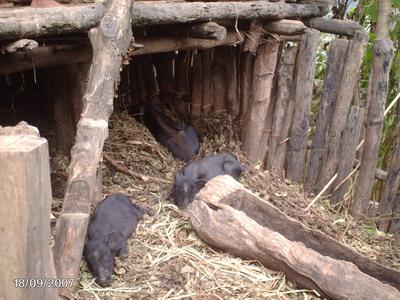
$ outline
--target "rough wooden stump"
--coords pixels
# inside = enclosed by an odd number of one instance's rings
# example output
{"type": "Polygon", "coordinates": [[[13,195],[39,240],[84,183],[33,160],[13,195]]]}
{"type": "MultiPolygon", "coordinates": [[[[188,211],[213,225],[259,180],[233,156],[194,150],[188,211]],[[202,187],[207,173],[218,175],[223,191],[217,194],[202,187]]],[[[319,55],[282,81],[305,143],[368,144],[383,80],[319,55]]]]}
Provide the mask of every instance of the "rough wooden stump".
{"type": "Polygon", "coordinates": [[[209,244],[232,254],[248,259],[256,259],[270,269],[284,271],[288,277],[302,286],[317,290],[327,297],[335,299],[396,299],[400,296],[400,292],[394,288],[379,281],[385,281],[395,287],[400,288],[400,273],[394,270],[382,266],[366,258],[319,231],[308,228],[301,223],[288,217],[278,209],[250,192],[230,176],[219,176],[210,181],[206,185],[197,195],[194,202],[187,208],[194,228],[200,237],[209,244]]]}
{"type": "Polygon", "coordinates": [[[273,114],[274,118],[272,126],[272,131],[269,146],[270,150],[268,160],[266,164],[266,168],[278,170],[283,175],[285,165],[287,142],[290,127],[292,120],[294,109],[294,89],[293,74],[297,50],[297,46],[289,46],[284,50],[279,67],[276,84],[277,88],[277,97],[275,109],[273,114]]]}
{"type": "Polygon", "coordinates": [[[50,241],[50,224],[51,202],[52,198],[51,189],[48,144],[45,138],[39,138],[39,130],[22,122],[15,127],[0,128],[0,198],[2,203],[0,207],[0,218],[1,238],[0,249],[1,253],[0,260],[1,273],[0,278],[0,299],[58,299],[57,288],[47,288],[48,284],[44,282],[45,278],[56,280],[56,275],[52,252],[49,245],[50,241]],[[44,279],[40,284],[37,278],[44,279]],[[36,278],[30,282],[29,278],[36,278]]]}
{"type": "Polygon", "coordinates": [[[357,31],[348,48],[343,67],[342,76],[339,87],[335,107],[332,113],[332,116],[327,135],[323,161],[316,185],[319,192],[331,179],[337,171],[338,163],[338,155],[342,134],[346,126],[347,117],[354,91],[354,86],[359,83],[357,74],[360,72],[362,58],[367,41],[365,33],[357,31]]]}
{"type": "Polygon", "coordinates": [[[307,147],[309,123],[310,123],[311,105],[313,90],[313,81],[315,73],[315,61],[318,43],[319,32],[315,30],[309,30],[304,36],[300,43],[296,60],[295,85],[295,107],[292,124],[289,134],[289,138],[286,161],[287,165],[286,172],[287,177],[294,181],[299,182],[303,180],[307,147]]]}
{"type": "Polygon", "coordinates": [[[316,182],[321,169],[322,161],[324,154],[327,133],[329,129],[329,125],[331,120],[333,111],[335,107],[339,85],[341,80],[344,61],[343,57],[345,57],[349,41],[344,39],[336,39],[331,42],[331,44],[328,55],[327,68],[325,75],[322,93],[320,97],[318,113],[316,120],[315,131],[313,137],[310,156],[308,164],[306,182],[306,188],[309,192],[318,193],[318,187],[316,187],[316,182]]]}
{"type": "Polygon", "coordinates": [[[354,216],[364,215],[368,212],[370,196],[372,192],[381,138],[381,133],[384,117],[384,107],[387,95],[388,84],[391,61],[393,56],[393,42],[389,39],[377,39],[373,48],[374,55],[373,60],[372,73],[369,84],[371,87],[369,95],[368,93],[369,103],[368,114],[366,119],[365,136],[365,140],[362,157],[359,175],[357,182],[356,191],[352,206],[352,212],[354,216]]]}
{"type": "Polygon", "coordinates": [[[89,35],[93,48],[93,57],[86,92],[83,98],[84,109],[77,128],[76,142],[71,151],[71,161],[65,197],[61,215],[57,221],[54,247],[57,275],[62,278],[77,278],[79,273],[79,265],[82,255],[90,212],[90,208],[94,193],[97,170],[104,142],[108,133],[108,120],[113,108],[115,89],[118,85],[120,68],[122,60],[122,55],[126,52],[131,41],[130,10],[134,1],[122,0],[116,0],[108,2],[106,13],[98,27],[90,31],[89,35]]]}

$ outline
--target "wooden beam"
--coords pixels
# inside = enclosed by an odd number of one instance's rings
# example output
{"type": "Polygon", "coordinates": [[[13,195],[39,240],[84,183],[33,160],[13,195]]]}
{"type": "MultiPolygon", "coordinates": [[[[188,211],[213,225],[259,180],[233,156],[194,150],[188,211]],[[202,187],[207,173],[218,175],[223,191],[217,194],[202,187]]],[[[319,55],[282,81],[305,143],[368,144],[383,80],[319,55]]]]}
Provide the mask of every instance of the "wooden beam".
{"type": "Polygon", "coordinates": [[[316,17],[303,21],[309,27],[317,30],[323,32],[335,34],[339,35],[354,36],[356,31],[363,30],[363,27],[358,23],[353,21],[343,20],[329,19],[321,17],[316,17]]]}
{"type": "MultiPolygon", "coordinates": [[[[89,36],[93,49],[92,64],[90,68],[86,92],[83,97],[83,111],[78,125],[75,144],[71,151],[71,163],[69,169],[69,173],[62,211],[56,225],[55,242],[54,250],[57,273],[59,278],[78,278],[79,272],[79,266],[81,258],[89,220],[91,204],[95,193],[96,176],[104,142],[108,134],[108,120],[113,110],[113,101],[116,88],[119,82],[119,74],[122,60],[131,42],[132,35],[130,13],[134,1],[128,0],[110,0],[107,5],[107,10],[98,27],[90,30],[89,36]]],[[[62,293],[68,293],[64,289],[62,293]]]]}
{"type": "MultiPolygon", "coordinates": [[[[246,2],[185,2],[177,3],[153,1],[137,2],[132,10],[132,18],[134,26],[162,25],[180,23],[203,22],[214,20],[229,19],[233,20],[240,19],[248,20],[258,18],[269,20],[288,18],[308,18],[320,16],[320,10],[317,5],[299,4],[292,4],[281,2],[250,1],[246,2]]],[[[87,31],[98,24],[105,11],[103,4],[93,4],[91,5],[67,6],[48,8],[35,8],[27,7],[16,9],[9,9],[0,11],[0,40],[32,37],[81,31],[87,31]]]]}
{"type": "MultiPolygon", "coordinates": [[[[0,266],[1,270],[0,283],[1,288],[0,299],[58,299],[58,293],[56,288],[49,288],[46,279],[57,279],[56,275],[52,252],[50,246],[50,219],[52,195],[51,190],[48,144],[46,139],[39,137],[39,130],[22,122],[15,127],[0,127],[0,197],[1,201],[0,214],[1,241],[0,246],[0,266]],[[42,279],[41,284],[38,279],[42,279]]],[[[71,280],[68,284],[75,284],[71,280]]]]}

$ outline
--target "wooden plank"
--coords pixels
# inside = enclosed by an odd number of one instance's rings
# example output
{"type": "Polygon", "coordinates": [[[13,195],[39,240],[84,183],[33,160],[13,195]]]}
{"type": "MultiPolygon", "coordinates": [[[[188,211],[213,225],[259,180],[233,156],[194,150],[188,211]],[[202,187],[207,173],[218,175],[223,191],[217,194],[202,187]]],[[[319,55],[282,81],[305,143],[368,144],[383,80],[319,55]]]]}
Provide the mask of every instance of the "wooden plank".
{"type": "Polygon", "coordinates": [[[267,113],[271,100],[271,93],[273,85],[273,81],[278,57],[279,44],[268,39],[265,43],[259,46],[256,54],[252,79],[251,95],[248,109],[243,126],[242,143],[242,150],[247,154],[250,161],[254,162],[262,160],[266,150],[265,148],[261,148],[259,144],[262,137],[267,113]]]}
{"type": "Polygon", "coordinates": [[[336,39],[331,42],[331,44],[328,55],[327,66],[322,93],[320,97],[318,113],[316,120],[315,131],[313,137],[310,156],[308,163],[306,182],[305,184],[307,191],[312,192],[315,194],[319,192],[316,182],[321,169],[322,161],[324,153],[327,133],[329,129],[329,126],[335,106],[338,93],[338,89],[340,84],[344,62],[343,56],[345,57],[349,41],[344,39],[336,39]]]}
{"type": "Polygon", "coordinates": [[[0,208],[0,218],[1,238],[0,249],[1,253],[0,260],[0,267],[2,271],[0,278],[0,299],[58,299],[58,293],[56,288],[48,288],[45,279],[57,279],[56,275],[52,253],[50,246],[50,219],[52,195],[51,190],[49,157],[47,140],[39,137],[39,132],[36,128],[29,126],[24,122],[22,122],[15,127],[0,127],[0,197],[2,204],[0,208]],[[38,278],[43,279],[41,288],[38,278]],[[29,282],[29,278],[35,279],[29,282]]]}
{"type": "MultiPolygon", "coordinates": [[[[316,189],[319,191],[328,183],[337,171],[338,163],[338,155],[342,134],[346,126],[347,117],[354,91],[354,86],[358,84],[357,75],[360,71],[364,49],[367,43],[367,36],[362,32],[358,31],[352,40],[348,48],[343,69],[335,107],[333,111],[325,143],[326,144],[324,154],[322,161],[323,163],[316,182],[316,189]]],[[[329,192],[330,188],[326,191],[329,192]]]]}
{"type": "MultiPolygon", "coordinates": [[[[90,209],[94,194],[97,170],[104,142],[108,134],[108,120],[113,108],[113,101],[115,93],[115,87],[118,86],[120,68],[122,61],[121,54],[125,54],[131,41],[131,29],[130,10],[134,1],[122,0],[108,1],[106,12],[98,27],[91,30],[89,35],[93,48],[93,56],[86,92],[83,98],[84,108],[77,128],[76,141],[71,151],[71,161],[65,197],[61,214],[56,224],[55,243],[54,249],[57,274],[59,278],[78,278],[79,272],[79,266],[82,255],[90,213],[90,209]]],[[[68,293],[64,289],[63,293],[68,293]]]]}
{"type": "Polygon", "coordinates": [[[312,95],[313,93],[313,83],[315,72],[316,53],[318,44],[319,32],[315,30],[309,30],[304,36],[300,43],[296,60],[295,85],[295,107],[292,124],[290,130],[286,161],[287,165],[286,172],[286,176],[292,180],[297,182],[301,182],[304,176],[309,124],[310,120],[312,95]]]}
{"type": "Polygon", "coordinates": [[[333,193],[330,202],[334,205],[342,201],[345,194],[348,190],[350,184],[348,180],[342,184],[342,181],[350,174],[353,169],[353,162],[356,156],[357,148],[360,134],[364,119],[364,109],[355,105],[351,107],[347,121],[347,124],[342,137],[338,159],[339,161],[337,175],[336,179],[333,185],[334,187],[341,184],[333,193]]]}
{"type": "Polygon", "coordinates": [[[296,281],[300,286],[317,290],[327,298],[338,299],[396,299],[400,298],[400,293],[396,288],[378,281],[383,280],[397,287],[400,285],[400,273],[382,266],[366,258],[319,231],[308,228],[299,222],[288,217],[266,201],[253,194],[230,176],[220,176],[209,181],[203,189],[197,194],[194,202],[187,208],[193,227],[202,239],[213,246],[238,256],[259,261],[270,269],[283,271],[289,279],[296,281]]]}
{"type": "Polygon", "coordinates": [[[393,55],[393,42],[389,39],[377,39],[373,48],[374,57],[373,55],[372,76],[371,74],[369,85],[371,85],[370,93],[368,95],[369,101],[368,114],[365,123],[365,140],[361,162],[360,170],[356,188],[355,196],[352,203],[352,214],[356,216],[364,215],[368,212],[370,199],[373,187],[375,173],[378,157],[381,138],[381,133],[384,117],[384,107],[387,95],[390,67],[393,55]]]}

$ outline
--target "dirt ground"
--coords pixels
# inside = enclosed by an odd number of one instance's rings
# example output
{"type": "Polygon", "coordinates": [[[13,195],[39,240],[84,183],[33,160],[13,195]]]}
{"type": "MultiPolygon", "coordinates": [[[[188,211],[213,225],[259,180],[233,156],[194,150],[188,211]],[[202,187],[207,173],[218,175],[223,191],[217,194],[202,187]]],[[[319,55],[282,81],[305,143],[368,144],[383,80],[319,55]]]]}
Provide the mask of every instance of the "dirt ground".
{"type": "MultiPolygon", "coordinates": [[[[212,248],[200,240],[193,229],[187,216],[172,203],[169,196],[175,174],[185,164],[175,159],[160,145],[154,139],[145,127],[135,121],[124,112],[112,114],[109,136],[104,147],[104,158],[102,162],[104,195],[119,192],[129,194],[133,202],[151,208],[156,212],[155,216],[148,216],[140,223],[134,236],[129,240],[130,252],[126,259],[117,259],[111,288],[100,288],[95,282],[84,261],[81,264],[81,277],[78,290],[74,296],[78,299],[290,299],[320,299],[317,292],[300,289],[285,278],[284,274],[270,271],[255,261],[245,261],[212,248]],[[135,177],[116,170],[115,163],[135,172],[135,177]]],[[[364,222],[358,227],[353,223],[345,207],[340,211],[333,210],[326,199],[318,200],[310,210],[304,210],[312,199],[307,198],[301,187],[281,178],[278,174],[266,171],[249,163],[239,149],[239,140],[234,129],[238,127],[226,115],[207,117],[193,123],[203,140],[199,156],[210,153],[228,152],[235,153],[247,170],[240,181],[248,188],[263,198],[269,196],[269,201],[290,216],[311,227],[322,231],[370,258],[400,271],[400,245],[394,241],[393,237],[378,232],[372,220],[364,222]]],[[[62,206],[62,200],[67,176],[68,156],[61,155],[52,150],[53,215],[58,216],[62,206]]]]}

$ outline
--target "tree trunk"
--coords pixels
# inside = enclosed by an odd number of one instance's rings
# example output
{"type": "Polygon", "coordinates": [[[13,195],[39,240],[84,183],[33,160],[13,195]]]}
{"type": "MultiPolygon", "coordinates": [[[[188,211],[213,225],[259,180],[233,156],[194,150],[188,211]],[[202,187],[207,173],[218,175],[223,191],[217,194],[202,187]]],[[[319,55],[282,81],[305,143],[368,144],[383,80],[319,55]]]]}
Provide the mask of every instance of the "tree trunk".
{"type": "Polygon", "coordinates": [[[310,120],[312,95],[313,93],[313,83],[315,72],[315,62],[319,36],[319,31],[311,30],[305,34],[303,39],[300,43],[296,60],[295,85],[295,107],[292,125],[290,129],[287,153],[287,166],[286,173],[287,177],[296,182],[301,182],[304,176],[306,155],[308,139],[308,132],[310,120]]]}
{"type": "Polygon", "coordinates": [[[130,10],[134,1],[120,0],[109,1],[106,12],[98,27],[90,31],[89,35],[93,48],[93,57],[86,92],[83,98],[84,108],[77,129],[76,142],[71,151],[71,161],[65,197],[62,212],[56,224],[55,244],[54,248],[57,273],[59,278],[78,278],[80,261],[82,256],[83,249],[90,213],[90,209],[94,194],[97,169],[103,146],[108,133],[108,120],[113,108],[114,90],[118,85],[121,62],[121,55],[126,52],[131,41],[130,10]]]}

